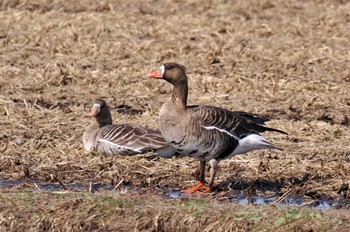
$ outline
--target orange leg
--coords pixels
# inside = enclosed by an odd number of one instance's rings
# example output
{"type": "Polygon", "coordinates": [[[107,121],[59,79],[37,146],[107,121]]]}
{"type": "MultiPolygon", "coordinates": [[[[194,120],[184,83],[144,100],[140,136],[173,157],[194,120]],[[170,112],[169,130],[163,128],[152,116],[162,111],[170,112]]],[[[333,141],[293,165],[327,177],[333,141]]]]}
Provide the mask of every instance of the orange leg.
{"type": "Polygon", "coordinates": [[[212,193],[213,191],[213,187],[207,186],[203,183],[199,183],[199,184],[195,186],[188,189],[182,191],[183,193],[187,193],[191,194],[195,193],[199,194],[208,193],[212,193]],[[201,190],[204,189],[204,191],[202,192],[197,192],[201,190]]]}
{"type": "Polygon", "coordinates": [[[213,192],[213,188],[209,186],[205,188],[207,189],[203,192],[206,193],[212,193],[213,192]]]}
{"type": "Polygon", "coordinates": [[[187,190],[183,191],[184,192],[189,193],[193,193],[198,191],[202,189],[205,189],[203,193],[209,193],[213,192],[214,186],[214,181],[215,177],[218,167],[219,162],[215,159],[211,159],[209,162],[210,166],[211,166],[210,173],[210,179],[207,187],[205,184],[204,176],[205,166],[205,161],[201,161],[200,170],[200,174],[199,181],[200,183],[196,186],[187,190]]]}
{"type": "Polygon", "coordinates": [[[205,183],[205,171],[206,161],[200,161],[200,171],[199,180],[199,184],[193,187],[182,191],[182,192],[186,193],[190,193],[190,194],[194,193],[203,189],[205,189],[204,193],[207,193],[212,192],[212,186],[211,188],[206,186],[205,183]]]}
{"type": "Polygon", "coordinates": [[[207,190],[207,186],[204,186],[206,185],[202,182],[199,182],[199,184],[195,186],[188,189],[182,191],[183,193],[187,193],[191,194],[196,192],[204,188],[207,190]]]}

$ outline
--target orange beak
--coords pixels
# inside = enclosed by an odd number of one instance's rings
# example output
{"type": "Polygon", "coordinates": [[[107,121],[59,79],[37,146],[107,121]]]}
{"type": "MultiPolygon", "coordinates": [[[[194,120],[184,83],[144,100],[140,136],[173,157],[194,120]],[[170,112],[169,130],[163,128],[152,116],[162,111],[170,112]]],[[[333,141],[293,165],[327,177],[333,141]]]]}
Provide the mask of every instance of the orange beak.
{"type": "Polygon", "coordinates": [[[148,75],[149,78],[162,79],[163,77],[162,73],[160,72],[162,71],[157,71],[153,72],[149,74],[148,75]]]}

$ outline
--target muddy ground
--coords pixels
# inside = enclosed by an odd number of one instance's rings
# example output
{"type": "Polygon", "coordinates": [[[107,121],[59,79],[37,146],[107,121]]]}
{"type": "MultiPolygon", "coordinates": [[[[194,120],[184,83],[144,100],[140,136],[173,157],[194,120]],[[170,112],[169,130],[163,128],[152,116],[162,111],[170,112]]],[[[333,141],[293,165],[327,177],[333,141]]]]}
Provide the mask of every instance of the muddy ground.
{"type": "Polygon", "coordinates": [[[289,132],[289,136],[267,133],[265,137],[283,148],[283,152],[257,151],[222,162],[216,180],[217,187],[213,197],[230,197],[232,192],[238,190],[248,194],[267,194],[273,192],[277,194],[300,195],[312,200],[327,199],[340,199],[334,208],[348,208],[350,196],[350,147],[349,142],[350,94],[350,4],[345,1],[255,1],[251,0],[225,1],[95,1],[90,0],[78,1],[7,1],[0,1],[0,178],[7,181],[34,180],[46,183],[90,183],[117,186],[119,190],[128,187],[161,191],[177,190],[196,184],[199,162],[190,158],[161,159],[151,153],[129,157],[109,157],[84,151],[81,139],[84,128],[93,120],[87,115],[95,98],[104,98],[111,107],[115,123],[135,123],[157,129],[157,115],[162,104],[171,92],[171,86],[164,81],[148,79],[147,74],[169,60],[186,65],[190,84],[189,103],[217,106],[264,115],[273,119],[267,125],[289,132]]]}

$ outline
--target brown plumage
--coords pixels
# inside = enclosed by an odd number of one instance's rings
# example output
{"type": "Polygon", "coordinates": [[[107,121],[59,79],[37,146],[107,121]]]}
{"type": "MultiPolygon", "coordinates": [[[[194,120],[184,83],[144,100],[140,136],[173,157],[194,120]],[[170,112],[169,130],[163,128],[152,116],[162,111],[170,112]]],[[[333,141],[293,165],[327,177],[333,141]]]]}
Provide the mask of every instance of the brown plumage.
{"type": "Polygon", "coordinates": [[[83,134],[83,142],[84,146],[87,151],[95,150],[108,155],[131,155],[148,152],[153,150],[156,151],[159,156],[168,157],[172,156],[174,153],[174,149],[170,146],[166,142],[159,131],[153,130],[136,125],[130,124],[126,124],[112,125],[112,117],[108,106],[104,100],[99,99],[94,102],[90,115],[96,118],[96,120],[88,126],[83,134]]]}
{"type": "Polygon", "coordinates": [[[149,78],[164,79],[174,86],[172,97],[163,104],[159,114],[159,124],[160,130],[166,141],[175,147],[178,153],[196,158],[200,160],[200,173],[198,185],[185,191],[185,192],[192,193],[204,188],[206,192],[211,192],[213,188],[215,176],[220,160],[228,158],[254,150],[265,149],[282,149],[267,141],[267,140],[259,134],[266,131],[272,131],[287,134],[283,131],[263,126],[264,122],[269,119],[244,112],[234,112],[222,108],[207,106],[187,106],[188,83],[187,76],[183,67],[175,63],[166,63],[161,66],[160,70],[149,74],[149,78]],[[205,179],[204,175],[206,162],[208,160],[211,166],[209,184],[205,187],[205,179]]]}

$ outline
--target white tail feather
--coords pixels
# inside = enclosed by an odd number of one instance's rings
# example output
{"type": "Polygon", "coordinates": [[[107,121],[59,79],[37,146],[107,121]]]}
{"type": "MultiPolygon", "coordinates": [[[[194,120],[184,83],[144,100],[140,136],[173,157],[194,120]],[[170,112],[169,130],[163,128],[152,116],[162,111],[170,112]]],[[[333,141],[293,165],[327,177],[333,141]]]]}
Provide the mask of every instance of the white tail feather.
{"type": "Polygon", "coordinates": [[[230,156],[231,157],[235,155],[240,154],[246,153],[250,151],[256,150],[267,149],[276,149],[281,150],[283,149],[273,144],[268,141],[263,137],[261,135],[255,134],[251,134],[239,140],[239,144],[230,156]]]}

